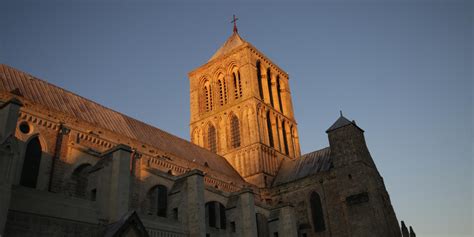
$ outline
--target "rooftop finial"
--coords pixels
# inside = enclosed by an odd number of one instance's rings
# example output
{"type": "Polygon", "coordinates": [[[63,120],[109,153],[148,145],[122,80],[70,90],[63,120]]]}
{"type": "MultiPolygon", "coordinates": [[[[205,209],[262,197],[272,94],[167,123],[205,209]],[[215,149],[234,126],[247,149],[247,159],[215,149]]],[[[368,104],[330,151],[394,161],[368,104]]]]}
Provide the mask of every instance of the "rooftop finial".
{"type": "Polygon", "coordinates": [[[342,110],[340,110],[340,115],[342,118],[343,115],[342,110]]]}
{"type": "Polygon", "coordinates": [[[236,22],[238,19],[237,17],[236,19],[235,13],[233,16],[233,20],[230,22],[234,24],[233,31],[234,33],[238,33],[238,31],[237,27],[236,22]]]}

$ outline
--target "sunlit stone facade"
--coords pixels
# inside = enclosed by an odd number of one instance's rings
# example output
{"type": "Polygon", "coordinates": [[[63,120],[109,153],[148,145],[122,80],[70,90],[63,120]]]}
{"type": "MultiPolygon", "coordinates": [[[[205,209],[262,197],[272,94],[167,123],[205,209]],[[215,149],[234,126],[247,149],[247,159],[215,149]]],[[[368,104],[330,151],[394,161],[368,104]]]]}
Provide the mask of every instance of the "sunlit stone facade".
{"type": "Polygon", "coordinates": [[[327,131],[330,146],[301,156],[297,124],[294,116],[288,74],[235,32],[205,64],[189,73],[190,87],[190,142],[117,112],[6,65],[0,65],[0,232],[3,236],[187,236],[195,237],[220,236],[268,237],[287,236],[303,237],[356,236],[362,237],[401,236],[397,220],[382,178],[378,172],[366,145],[362,129],[341,115],[327,131]]]}

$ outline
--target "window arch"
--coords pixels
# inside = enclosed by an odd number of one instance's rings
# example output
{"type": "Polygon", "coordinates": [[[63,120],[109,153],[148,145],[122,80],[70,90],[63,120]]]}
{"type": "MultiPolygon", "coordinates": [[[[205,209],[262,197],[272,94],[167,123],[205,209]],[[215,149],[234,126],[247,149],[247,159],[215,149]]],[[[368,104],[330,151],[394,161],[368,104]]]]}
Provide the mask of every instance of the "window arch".
{"type": "Polygon", "coordinates": [[[226,209],[224,205],[219,202],[215,201],[210,201],[205,204],[205,208],[206,224],[209,227],[211,227],[219,229],[226,229],[226,222],[227,222],[225,210],[226,209]]]}
{"type": "Polygon", "coordinates": [[[269,143],[270,147],[274,147],[274,143],[272,131],[272,127],[270,115],[270,111],[267,111],[266,119],[267,123],[267,128],[269,140],[269,143]]]}
{"type": "Polygon", "coordinates": [[[234,98],[237,99],[241,97],[242,97],[243,93],[242,92],[242,88],[241,81],[240,72],[241,71],[237,70],[232,73],[233,74],[234,94],[234,98]]]}
{"type": "Polygon", "coordinates": [[[217,144],[216,131],[215,127],[211,124],[209,124],[207,134],[207,148],[212,152],[216,153],[217,151],[217,144]]]}
{"type": "Polygon", "coordinates": [[[24,159],[20,181],[20,185],[32,188],[36,188],[39,171],[41,161],[42,151],[41,145],[38,136],[29,141],[26,148],[24,159]]]}
{"type": "Polygon", "coordinates": [[[238,118],[233,113],[231,116],[231,133],[230,131],[231,137],[231,147],[234,148],[240,147],[241,143],[240,130],[240,123],[238,118]]]}
{"type": "Polygon", "coordinates": [[[166,217],[167,211],[167,197],[168,199],[167,187],[163,185],[157,185],[150,189],[148,193],[149,207],[148,213],[152,215],[156,215],[162,217],[166,217]]]}
{"type": "Polygon", "coordinates": [[[203,99],[204,105],[203,105],[205,113],[206,112],[208,112],[212,110],[213,103],[212,102],[212,93],[211,86],[209,82],[210,81],[206,81],[203,86],[203,96],[202,94],[203,99]]]}
{"type": "Polygon", "coordinates": [[[322,206],[320,197],[318,193],[316,192],[312,192],[310,198],[311,213],[312,217],[314,231],[316,232],[320,232],[325,230],[325,224],[322,206]]]}

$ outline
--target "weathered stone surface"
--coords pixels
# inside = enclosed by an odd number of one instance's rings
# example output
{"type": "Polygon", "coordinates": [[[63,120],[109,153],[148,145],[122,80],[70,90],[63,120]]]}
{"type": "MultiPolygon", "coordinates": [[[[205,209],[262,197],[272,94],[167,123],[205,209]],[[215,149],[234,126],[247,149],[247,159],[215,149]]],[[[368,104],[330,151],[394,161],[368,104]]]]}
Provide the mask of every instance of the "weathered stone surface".
{"type": "MultiPolygon", "coordinates": [[[[150,235],[175,237],[236,236],[250,237],[265,234],[272,236],[401,237],[401,232],[387,190],[366,145],[363,130],[353,122],[341,116],[327,132],[330,146],[301,156],[297,126],[293,111],[288,74],[281,69],[252,45],[234,33],[217,53],[205,64],[189,73],[191,118],[190,125],[191,143],[5,65],[0,65],[0,101],[7,102],[0,106],[0,173],[0,183],[0,235],[11,236],[99,236],[106,227],[118,222],[130,211],[135,211],[150,235]],[[34,187],[21,187],[23,165],[28,163],[26,149],[32,139],[38,139],[40,144],[38,173],[34,187]]],[[[402,224],[404,236],[415,236],[414,231],[402,224]]],[[[133,228],[123,232],[131,236],[138,235],[133,228]]]]}

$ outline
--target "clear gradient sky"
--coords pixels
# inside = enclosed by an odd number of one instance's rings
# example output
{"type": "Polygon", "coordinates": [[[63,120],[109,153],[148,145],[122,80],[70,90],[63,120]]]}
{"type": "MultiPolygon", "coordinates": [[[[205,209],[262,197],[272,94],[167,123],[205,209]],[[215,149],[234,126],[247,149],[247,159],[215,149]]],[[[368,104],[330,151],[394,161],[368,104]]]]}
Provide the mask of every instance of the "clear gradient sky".
{"type": "Polygon", "coordinates": [[[303,153],[329,146],[325,130],[336,120],[341,109],[346,117],[353,119],[364,129],[369,148],[388,189],[398,218],[413,226],[419,236],[473,236],[473,22],[473,5],[471,1],[450,0],[440,1],[419,0],[313,1],[227,1],[110,1],[106,0],[38,1],[0,0],[0,63],[8,64],[116,110],[151,124],[181,137],[189,139],[189,88],[187,72],[205,63],[232,32],[231,16],[237,14],[240,34],[290,74],[290,83],[303,153]]]}

